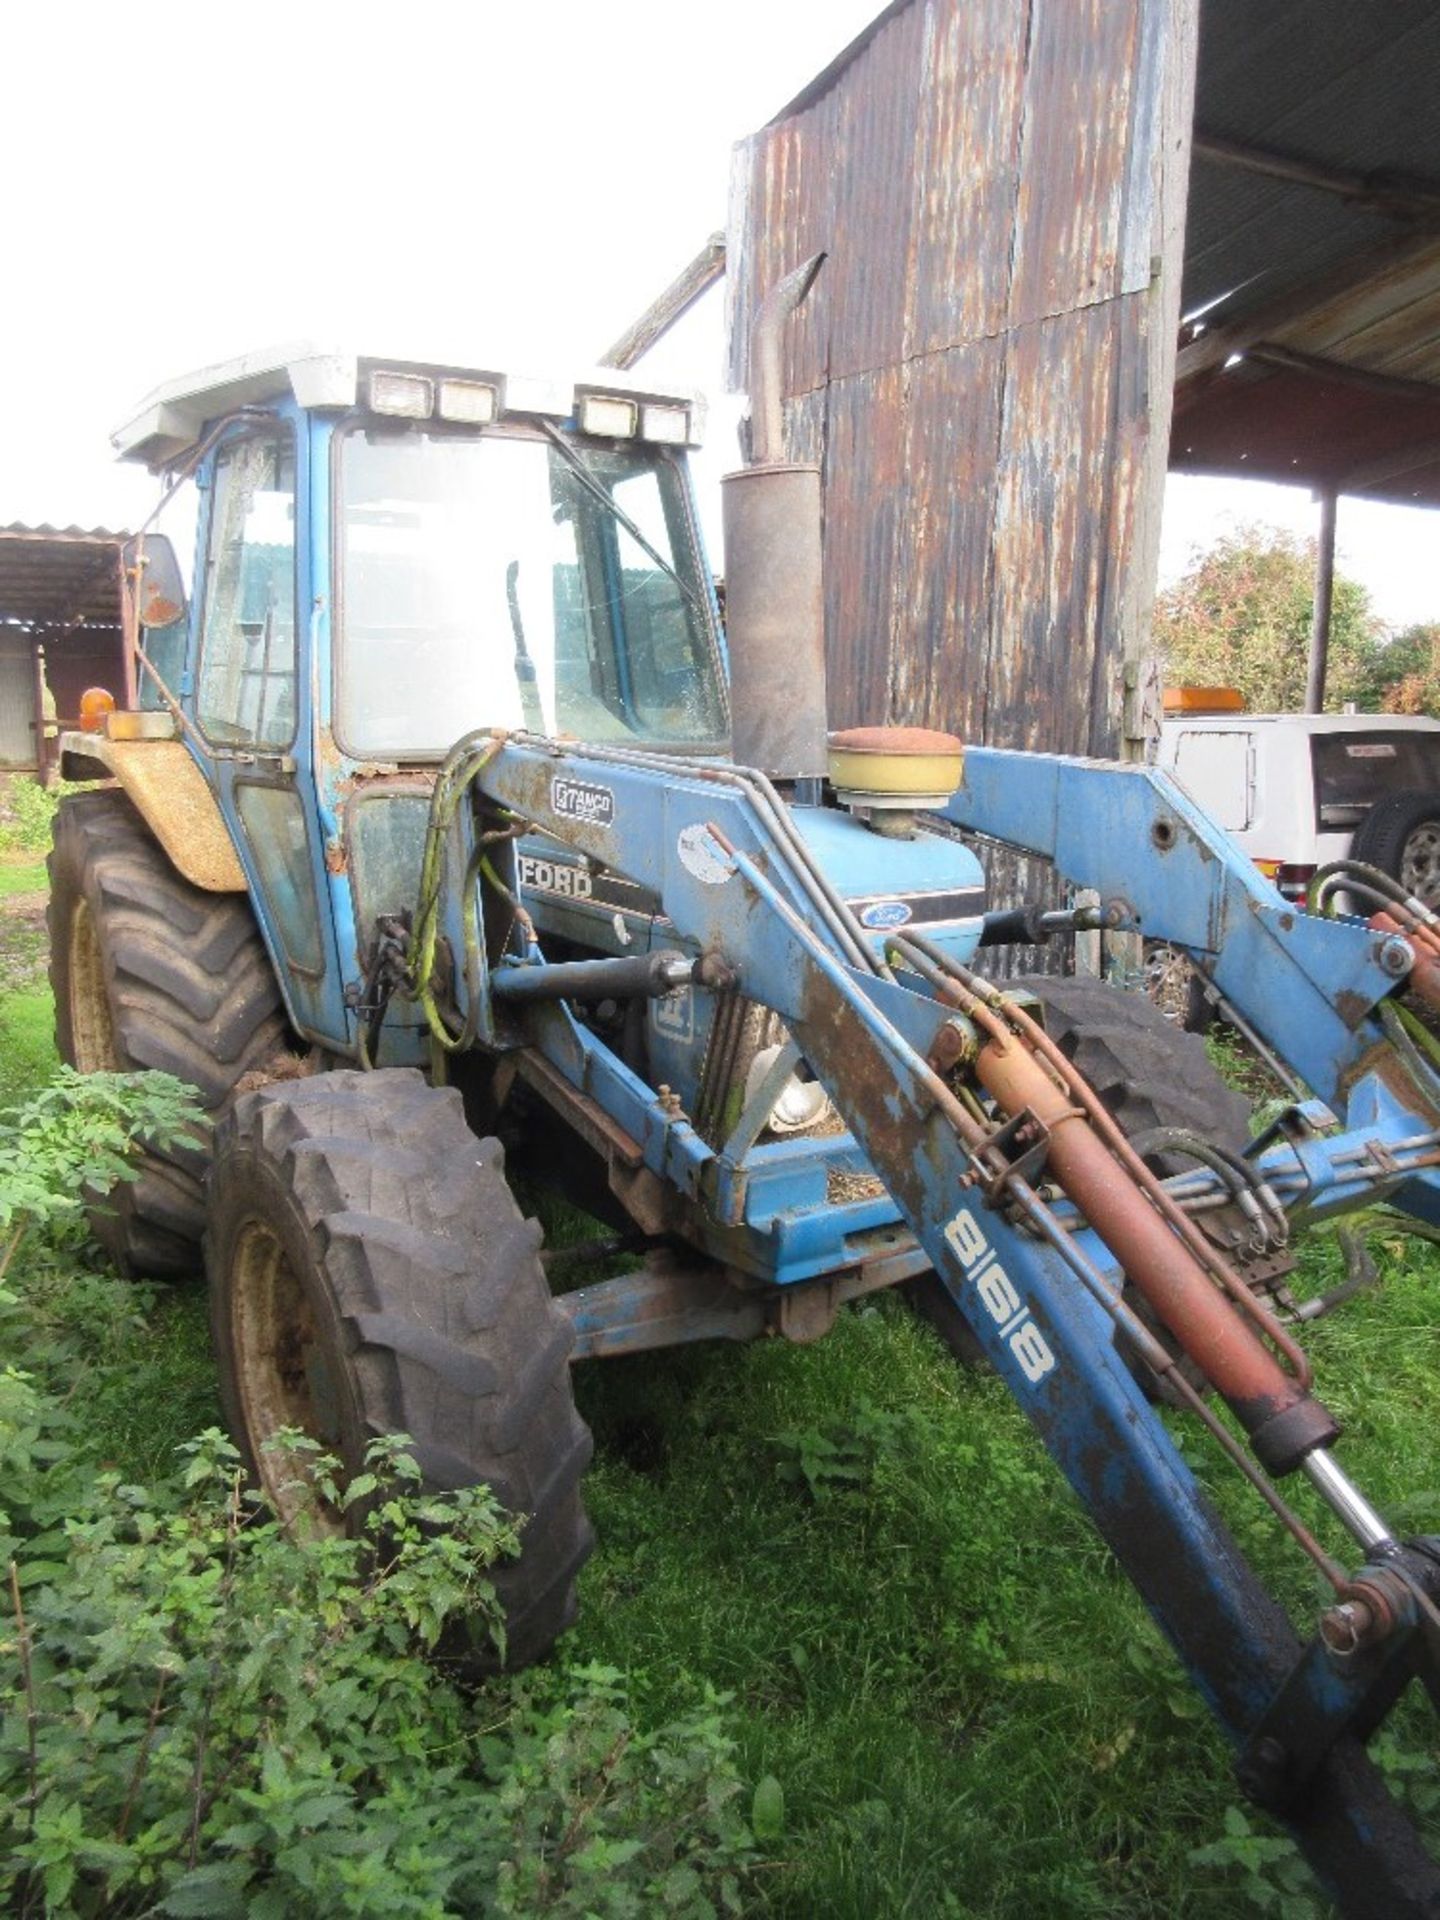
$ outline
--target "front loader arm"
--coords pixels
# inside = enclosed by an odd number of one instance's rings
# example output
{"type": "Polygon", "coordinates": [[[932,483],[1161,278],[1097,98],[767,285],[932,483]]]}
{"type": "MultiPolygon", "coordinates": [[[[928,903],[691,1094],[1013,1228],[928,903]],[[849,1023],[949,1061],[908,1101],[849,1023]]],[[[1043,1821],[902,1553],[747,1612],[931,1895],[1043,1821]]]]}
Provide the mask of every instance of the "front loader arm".
{"type": "MultiPolygon", "coordinates": [[[[1067,1238],[1038,1199],[1033,1180],[1059,1128],[1080,1118],[1060,1111],[1047,1128],[1026,1111],[990,1135],[956,1099],[948,1073],[986,1054],[985,1024],[906,973],[888,979],[844,950],[762,783],[741,770],[676,765],[639,752],[566,747],[521,737],[500,745],[477,779],[489,808],[504,810],[656,891],[674,928],[724,965],[740,991],[778,1012],[890,1192],[945,1287],[1182,1658],[1230,1740],[1244,1750],[1297,1689],[1314,1708],[1303,1796],[1291,1795],[1286,1814],[1313,1864],[1348,1908],[1405,1915],[1440,1913],[1440,1876],[1346,1728],[1365,1716],[1361,1699],[1344,1711],[1324,1704],[1324,1675],[1226,1531],[1116,1347],[1116,1322],[1143,1351],[1148,1337],[1121,1301],[1122,1264],[1095,1234],[1067,1238]]],[[[1281,1412],[1314,1406],[1298,1384],[1288,1383],[1281,1412]]],[[[1356,957],[1357,991],[1379,986],[1364,955],[1356,957]]],[[[1243,1383],[1230,1403],[1246,1408],[1243,1383]]]]}
{"type": "Polygon", "coordinates": [[[963,784],[945,810],[945,817],[965,829],[1048,857],[1074,885],[1097,890],[1112,925],[1132,928],[1188,951],[1277,1053],[1340,1114],[1355,1070],[1386,1039],[1373,1011],[1411,969],[1412,955],[1404,939],[1356,924],[1306,915],[1288,902],[1166,772],[1158,768],[987,748],[967,748],[963,784]]]}

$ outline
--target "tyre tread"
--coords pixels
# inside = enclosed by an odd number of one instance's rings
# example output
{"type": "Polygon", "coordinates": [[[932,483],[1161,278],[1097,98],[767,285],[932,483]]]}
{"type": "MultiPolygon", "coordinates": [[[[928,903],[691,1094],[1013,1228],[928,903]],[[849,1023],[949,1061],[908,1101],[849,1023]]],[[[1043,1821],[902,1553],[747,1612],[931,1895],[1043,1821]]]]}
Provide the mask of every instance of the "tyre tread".
{"type": "MultiPolygon", "coordinates": [[[[521,1556],[490,1571],[507,1616],[508,1662],[520,1666],[542,1657],[575,1615],[574,1580],[594,1541],[578,1490],[592,1447],[570,1387],[571,1322],[552,1298],[538,1256],[538,1236],[509,1193],[498,1144],[472,1135],[454,1090],[430,1088],[413,1069],[363,1074],[340,1071],[244,1093],[219,1120],[208,1242],[216,1344],[230,1423],[253,1460],[255,1437],[245,1435],[228,1319],[226,1247],[257,1178],[284,1191],[299,1214],[312,1256],[345,1327],[361,1419],[369,1434],[407,1433],[427,1485],[448,1488],[484,1482],[525,1521],[521,1556]]],[[[494,1658],[474,1645],[458,1664],[481,1671],[493,1668],[494,1658]]]]}

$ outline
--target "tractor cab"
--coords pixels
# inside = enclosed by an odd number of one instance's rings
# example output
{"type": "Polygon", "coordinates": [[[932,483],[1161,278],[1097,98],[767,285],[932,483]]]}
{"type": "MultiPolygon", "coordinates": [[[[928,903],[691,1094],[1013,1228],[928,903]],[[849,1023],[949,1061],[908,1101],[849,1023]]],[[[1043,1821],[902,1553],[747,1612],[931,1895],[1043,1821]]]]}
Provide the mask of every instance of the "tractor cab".
{"type": "MultiPolygon", "coordinates": [[[[135,556],[136,711],[110,714],[94,765],[70,771],[116,775],[187,880],[248,897],[295,1042],[317,1060],[440,1071],[472,1096],[478,1112],[521,1106],[564,1108],[559,1151],[573,1136],[575,1090],[613,1075],[620,1105],[693,1116],[696,1137],[743,1200],[717,1186],[685,1231],[766,1279],[864,1264],[853,1235],[894,1230],[895,1209],[813,1079],[784,1020],[736,988],[733,970],[676,926],[663,870],[677,861],[689,884],[710,888],[718,870],[699,821],[680,819],[695,796],[745,789],[785,835],[797,907],[829,926],[849,965],[885,967],[886,944],[898,928],[968,961],[983,935],[984,877],[974,851],[932,824],[960,777],[961,749],[948,735],[874,728],[826,738],[818,471],[765,455],[726,482],[727,549],[732,563],[728,664],[685,458],[700,436],[699,398],[609,370],[548,383],[471,365],[291,350],[225,365],[161,389],[115,437],[122,452],[175,481],[193,475],[199,497],[193,591],[184,610],[158,539],[135,556]],[[537,756],[526,792],[488,802],[478,775],[504,742],[537,756]],[[204,873],[183,823],[205,821],[217,859],[204,873]],[[805,1217],[792,1245],[776,1221],[805,1217]]],[[[526,1108],[525,1138],[543,1142],[547,1114],[526,1108]]],[[[615,1139],[592,1145],[615,1185],[615,1139]]]]}
{"type": "MultiPolygon", "coordinates": [[[[610,372],[546,381],[450,362],[356,357],[299,348],[241,359],[161,387],[114,437],[122,456],[198,482],[200,505],[192,605],[178,618],[144,628],[137,704],[169,715],[217,796],[286,986],[293,1024],[304,1038],[343,1047],[354,1031],[345,991],[360,977],[377,922],[414,907],[433,773],[459,736],[494,727],[685,755],[722,755],[730,726],[716,602],[703,554],[685,457],[704,426],[701,400],[610,372]]],[[[391,1051],[406,1049],[404,1020],[391,1032],[391,1051]]],[[[524,858],[544,878],[543,847],[524,858]]],[[[567,891],[585,885],[585,876],[561,875],[567,891]]]]}

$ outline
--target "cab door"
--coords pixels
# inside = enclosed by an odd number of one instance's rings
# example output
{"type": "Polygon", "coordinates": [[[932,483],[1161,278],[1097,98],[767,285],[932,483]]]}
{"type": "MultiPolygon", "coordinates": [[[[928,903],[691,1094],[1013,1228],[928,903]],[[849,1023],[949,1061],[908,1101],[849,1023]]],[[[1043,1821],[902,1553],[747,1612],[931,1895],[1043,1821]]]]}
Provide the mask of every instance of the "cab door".
{"type": "Polygon", "coordinates": [[[305,497],[306,438],[286,419],[275,417],[239,430],[219,444],[210,473],[193,702],[202,755],[249,876],[258,914],[296,1029],[309,1038],[342,1042],[345,1034],[333,924],[329,915],[313,782],[297,778],[297,764],[309,768],[310,688],[299,669],[297,609],[310,605],[307,543],[297,540],[298,506],[305,497]]]}

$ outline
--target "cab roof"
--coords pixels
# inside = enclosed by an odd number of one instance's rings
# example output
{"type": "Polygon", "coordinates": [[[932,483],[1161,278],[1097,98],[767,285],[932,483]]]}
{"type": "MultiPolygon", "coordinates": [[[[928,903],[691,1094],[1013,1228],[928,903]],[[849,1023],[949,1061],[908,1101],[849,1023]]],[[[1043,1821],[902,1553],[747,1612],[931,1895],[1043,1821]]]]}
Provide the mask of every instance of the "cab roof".
{"type": "Polygon", "coordinates": [[[159,469],[196,446],[208,423],[245,406],[256,406],[292,397],[304,409],[347,411],[358,402],[363,375],[374,369],[445,375],[495,384],[500,392],[499,413],[567,419],[575,413],[582,394],[608,395],[689,409],[688,444],[698,444],[705,412],[704,398],[695,390],[662,386],[618,368],[581,369],[556,376],[507,373],[461,358],[371,355],[345,349],[302,342],[260,349],[182,376],[155,388],[110,436],[120,458],[159,469]]]}

